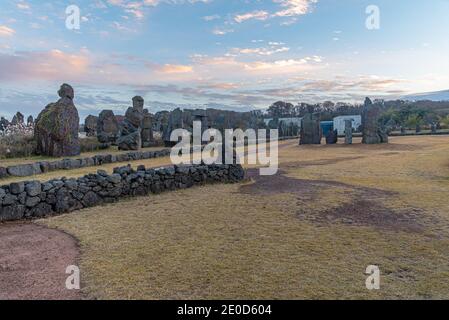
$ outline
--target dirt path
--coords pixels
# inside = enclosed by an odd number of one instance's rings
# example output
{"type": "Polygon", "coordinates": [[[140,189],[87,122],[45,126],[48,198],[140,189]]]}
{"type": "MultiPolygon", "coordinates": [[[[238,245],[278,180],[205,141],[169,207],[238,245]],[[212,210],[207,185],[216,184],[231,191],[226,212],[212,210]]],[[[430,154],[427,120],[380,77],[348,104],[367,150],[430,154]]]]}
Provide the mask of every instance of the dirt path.
{"type": "Polygon", "coordinates": [[[67,290],[65,286],[66,279],[69,275],[64,274],[68,265],[75,265],[79,255],[79,248],[76,240],[68,234],[31,223],[0,224],[0,299],[14,299],[63,300],[82,299],[80,291],[67,290]]]}

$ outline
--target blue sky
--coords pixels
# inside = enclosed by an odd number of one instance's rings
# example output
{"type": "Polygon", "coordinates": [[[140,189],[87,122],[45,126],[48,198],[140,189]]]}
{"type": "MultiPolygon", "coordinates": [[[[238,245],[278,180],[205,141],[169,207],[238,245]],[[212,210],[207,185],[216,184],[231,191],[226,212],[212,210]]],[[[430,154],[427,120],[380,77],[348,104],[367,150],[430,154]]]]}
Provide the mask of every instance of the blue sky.
{"type": "Polygon", "coordinates": [[[35,115],[47,104],[57,99],[56,90],[63,81],[72,84],[76,92],[76,103],[82,116],[109,108],[123,113],[136,93],[145,97],[147,106],[155,111],[176,106],[227,106],[241,111],[250,107],[263,108],[278,100],[295,102],[360,101],[365,97],[391,97],[414,93],[449,89],[449,0],[443,0],[147,0],[18,1],[2,0],[0,6],[0,115],[9,117],[18,110],[35,115]],[[80,30],[66,29],[66,7],[73,4],[80,8],[80,30]],[[368,5],[376,5],[380,11],[380,30],[368,30],[364,24],[369,15],[365,12],[368,5]]]}

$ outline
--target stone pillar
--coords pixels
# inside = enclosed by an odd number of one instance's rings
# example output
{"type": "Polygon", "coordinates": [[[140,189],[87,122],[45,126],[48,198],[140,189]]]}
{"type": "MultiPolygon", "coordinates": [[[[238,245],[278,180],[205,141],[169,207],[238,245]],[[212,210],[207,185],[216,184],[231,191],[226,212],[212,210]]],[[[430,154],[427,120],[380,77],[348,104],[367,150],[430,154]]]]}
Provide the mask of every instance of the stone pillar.
{"type": "Polygon", "coordinates": [[[119,125],[117,119],[112,110],[103,110],[99,115],[97,122],[97,138],[100,143],[109,144],[116,144],[119,132],[119,125]]]}
{"type": "Polygon", "coordinates": [[[30,115],[27,119],[27,126],[31,127],[32,126],[34,125],[34,120],[33,116],[30,115]]]}
{"type": "Polygon", "coordinates": [[[401,135],[406,135],[406,128],[403,126],[402,125],[400,129],[401,135]]]}
{"type": "Polygon", "coordinates": [[[329,145],[333,144],[337,144],[338,142],[338,130],[330,130],[326,137],[326,144],[330,144],[329,145]]]}
{"type": "Polygon", "coordinates": [[[232,159],[232,163],[226,163],[226,139],[225,130],[227,129],[221,129],[220,132],[222,136],[222,141],[221,156],[222,164],[234,165],[238,163],[238,160],[239,158],[237,154],[236,145],[235,141],[232,141],[232,148],[233,152],[232,159]]]}
{"type": "Polygon", "coordinates": [[[24,115],[22,113],[18,112],[14,115],[14,116],[11,123],[13,124],[11,125],[23,125],[24,123],[24,115]]]}
{"type": "Polygon", "coordinates": [[[302,121],[300,137],[300,145],[315,144],[321,144],[322,136],[322,132],[320,122],[320,113],[315,113],[309,112],[303,117],[302,121]]]}
{"type": "Polygon", "coordinates": [[[117,142],[119,150],[139,150],[142,146],[142,124],[144,117],[143,110],[143,106],[144,102],[142,97],[133,97],[133,107],[129,107],[125,115],[125,119],[120,126],[119,138],[118,138],[117,142]]]}
{"type": "Polygon", "coordinates": [[[10,123],[6,118],[2,117],[1,116],[0,123],[0,131],[4,131],[10,124],[10,123]]]}
{"type": "Polygon", "coordinates": [[[379,121],[382,111],[381,107],[377,104],[373,104],[369,98],[366,98],[365,103],[363,109],[362,116],[363,136],[362,143],[367,144],[373,144],[388,143],[388,135],[385,129],[381,126],[379,121]]]}
{"type": "Polygon", "coordinates": [[[132,100],[133,104],[133,108],[137,110],[142,113],[143,113],[144,109],[144,99],[140,96],[135,96],[132,100]]]}
{"type": "Polygon", "coordinates": [[[193,114],[193,121],[196,122],[201,122],[201,137],[206,130],[208,130],[208,124],[207,115],[205,110],[196,110],[193,114]]]}
{"type": "Polygon", "coordinates": [[[150,147],[154,143],[153,130],[152,126],[153,118],[151,114],[149,113],[148,109],[144,109],[143,115],[142,128],[142,134],[141,132],[142,140],[142,147],[150,147]]]}
{"type": "Polygon", "coordinates": [[[347,144],[349,145],[353,143],[353,131],[352,124],[353,120],[345,120],[345,144],[347,144]]]}
{"type": "Polygon", "coordinates": [[[98,117],[91,115],[89,115],[85,120],[84,130],[85,132],[88,137],[95,137],[97,134],[97,129],[98,117]]]}
{"type": "Polygon", "coordinates": [[[436,123],[432,123],[431,126],[431,134],[433,135],[437,134],[437,125],[436,123]]]}
{"type": "Polygon", "coordinates": [[[172,131],[176,130],[177,129],[182,129],[184,126],[183,117],[183,113],[181,109],[177,108],[170,113],[167,124],[163,131],[163,140],[165,144],[166,147],[172,147],[177,143],[175,142],[171,142],[170,139],[172,131]]]}

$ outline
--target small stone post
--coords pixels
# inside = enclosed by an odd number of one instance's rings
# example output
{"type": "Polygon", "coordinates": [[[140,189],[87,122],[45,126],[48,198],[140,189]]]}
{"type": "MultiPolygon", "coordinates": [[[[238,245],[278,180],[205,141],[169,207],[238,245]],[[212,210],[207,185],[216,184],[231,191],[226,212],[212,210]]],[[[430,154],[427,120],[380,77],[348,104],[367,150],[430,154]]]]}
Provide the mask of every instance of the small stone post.
{"type": "Polygon", "coordinates": [[[349,145],[353,143],[353,134],[352,121],[354,120],[345,120],[345,144],[347,144],[349,145]]]}

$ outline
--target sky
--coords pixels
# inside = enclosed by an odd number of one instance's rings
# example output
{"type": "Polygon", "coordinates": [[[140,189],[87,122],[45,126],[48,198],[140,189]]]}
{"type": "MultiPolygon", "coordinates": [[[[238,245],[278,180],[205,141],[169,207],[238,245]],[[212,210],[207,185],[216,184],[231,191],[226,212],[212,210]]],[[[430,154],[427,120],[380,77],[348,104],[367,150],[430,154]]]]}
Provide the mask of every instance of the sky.
{"type": "Polygon", "coordinates": [[[282,100],[294,103],[331,101],[360,102],[367,96],[378,98],[391,98],[413,93],[449,90],[449,0],[155,0],[75,0],[67,1],[1,0],[0,5],[0,115],[10,117],[17,111],[35,116],[49,103],[58,100],[56,92],[62,83],[70,83],[75,89],[75,102],[82,117],[108,109],[123,114],[134,95],[141,95],[152,112],[180,107],[220,107],[243,111],[254,108],[266,108],[275,101],[282,100]],[[79,29],[73,29],[74,11],[66,11],[71,4],[79,9],[79,29]],[[378,19],[372,9],[373,5],[379,11],[378,19]]]}

